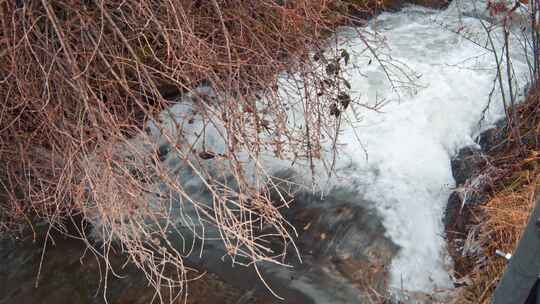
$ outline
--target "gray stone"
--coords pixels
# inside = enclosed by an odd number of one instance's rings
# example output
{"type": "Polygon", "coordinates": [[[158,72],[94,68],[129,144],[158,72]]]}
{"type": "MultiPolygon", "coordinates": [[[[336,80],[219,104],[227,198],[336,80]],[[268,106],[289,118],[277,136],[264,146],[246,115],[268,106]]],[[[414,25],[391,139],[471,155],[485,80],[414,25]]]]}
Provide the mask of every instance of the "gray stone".
{"type": "Polygon", "coordinates": [[[473,146],[470,146],[460,149],[457,156],[451,160],[451,166],[453,175],[456,182],[456,186],[460,186],[464,185],[466,181],[478,173],[482,167],[486,163],[482,155],[482,151],[477,148],[473,146]]]}

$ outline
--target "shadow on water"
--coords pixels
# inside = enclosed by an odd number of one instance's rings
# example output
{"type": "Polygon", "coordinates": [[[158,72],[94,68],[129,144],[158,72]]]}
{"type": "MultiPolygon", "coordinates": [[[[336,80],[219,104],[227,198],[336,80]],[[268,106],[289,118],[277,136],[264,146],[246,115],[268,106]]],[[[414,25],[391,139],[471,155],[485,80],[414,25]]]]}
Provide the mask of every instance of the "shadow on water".
{"type": "MultiPolygon", "coordinates": [[[[285,213],[300,234],[297,240],[303,262],[291,259],[292,268],[271,264],[261,264],[265,279],[276,293],[285,298],[285,303],[367,303],[379,294],[384,295],[386,291],[386,281],[391,260],[398,250],[397,246],[385,237],[385,231],[380,219],[369,201],[362,200],[360,194],[344,189],[334,189],[323,199],[312,193],[297,194],[293,206],[285,213]]],[[[68,303],[103,303],[103,261],[95,258],[88,250],[83,257],[86,247],[82,241],[57,235],[47,246],[38,286],[35,287],[43,245],[43,241],[33,242],[31,236],[23,240],[3,240],[0,244],[0,304],[16,303],[20,304],[31,303],[57,304],[68,303]]],[[[187,258],[187,265],[209,273],[205,278],[189,283],[189,294],[188,303],[279,303],[266,289],[253,269],[240,266],[231,267],[231,263],[222,262],[223,252],[220,245],[207,244],[202,258],[195,254],[187,258]]],[[[131,264],[125,264],[127,257],[112,253],[111,263],[119,277],[109,274],[106,296],[109,303],[151,303],[154,293],[143,274],[131,264]]]]}

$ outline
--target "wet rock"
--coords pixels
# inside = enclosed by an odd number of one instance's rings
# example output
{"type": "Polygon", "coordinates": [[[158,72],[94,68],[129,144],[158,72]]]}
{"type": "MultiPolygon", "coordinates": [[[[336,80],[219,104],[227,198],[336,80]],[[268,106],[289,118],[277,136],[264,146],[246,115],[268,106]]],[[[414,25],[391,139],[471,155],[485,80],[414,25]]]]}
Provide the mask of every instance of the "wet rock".
{"type": "Polygon", "coordinates": [[[480,134],[476,140],[480,147],[472,146],[462,148],[458,153],[458,155],[451,160],[452,173],[456,182],[456,188],[451,194],[448,200],[443,219],[449,252],[454,260],[454,276],[459,279],[471,266],[471,262],[467,257],[468,252],[464,252],[464,245],[470,233],[474,233],[472,228],[477,222],[479,217],[475,214],[477,205],[487,199],[486,191],[488,186],[489,176],[480,174],[485,170],[490,153],[502,148],[507,137],[508,133],[505,120],[502,120],[497,123],[495,128],[488,129],[480,134]]]}
{"type": "Polygon", "coordinates": [[[450,195],[443,219],[447,233],[463,235],[466,231],[466,223],[470,222],[470,208],[467,204],[476,204],[486,199],[483,186],[484,182],[479,174],[486,166],[488,152],[499,148],[506,138],[508,134],[505,121],[502,120],[497,123],[495,128],[488,129],[480,134],[476,140],[480,147],[474,146],[470,146],[460,149],[457,155],[451,161],[451,165],[452,173],[456,183],[456,190],[450,195]]]}
{"type": "Polygon", "coordinates": [[[438,9],[442,9],[448,7],[449,3],[450,5],[451,0],[412,0],[411,3],[417,5],[424,6],[429,8],[438,9]]]}
{"type": "Polygon", "coordinates": [[[467,237],[468,229],[467,225],[473,222],[474,214],[474,210],[473,205],[469,204],[463,204],[463,200],[459,192],[453,192],[450,196],[445,212],[443,220],[445,227],[446,234],[448,239],[461,239],[467,237]]]}
{"type": "Polygon", "coordinates": [[[466,230],[466,223],[468,223],[472,215],[470,206],[482,201],[485,197],[482,191],[478,191],[482,181],[477,176],[479,172],[483,169],[486,163],[486,159],[481,150],[474,146],[461,148],[456,157],[451,160],[452,173],[456,183],[456,189],[451,193],[444,213],[443,220],[447,234],[452,234],[452,237],[462,237],[466,230]]]}
{"type": "Polygon", "coordinates": [[[319,258],[333,256],[348,255],[356,257],[367,257],[373,251],[379,251],[387,254],[389,259],[398,248],[384,236],[385,230],[377,213],[373,208],[372,203],[353,196],[351,190],[337,189],[323,199],[311,194],[303,194],[297,198],[294,207],[287,215],[301,232],[298,243],[301,248],[310,251],[312,256],[319,258]]]}
{"type": "Polygon", "coordinates": [[[451,0],[405,0],[407,1],[399,0],[387,0],[368,2],[367,5],[365,0],[348,0],[347,2],[357,5],[364,8],[367,6],[370,7],[376,4],[378,9],[382,8],[388,11],[396,11],[401,9],[407,5],[413,4],[435,9],[441,9],[446,8],[450,4],[451,0]]]}
{"type": "MultiPolygon", "coordinates": [[[[323,198],[318,194],[304,192],[296,195],[290,209],[284,212],[285,217],[295,228],[298,233],[296,241],[302,261],[299,261],[293,250],[289,250],[289,254],[284,261],[293,267],[285,267],[271,263],[258,263],[259,268],[266,282],[276,294],[286,299],[286,303],[323,303],[327,304],[370,303],[387,294],[387,282],[390,264],[399,249],[385,234],[385,230],[380,217],[371,202],[363,199],[361,193],[351,190],[335,188],[323,198]]],[[[199,268],[217,274],[235,287],[242,290],[255,291],[262,295],[271,296],[252,267],[232,266],[221,261],[224,253],[217,244],[211,244],[207,242],[205,246],[205,254],[198,260],[190,259],[199,268]]],[[[281,243],[279,239],[273,245],[276,252],[281,252],[281,243]]]]}
{"type": "Polygon", "coordinates": [[[463,221],[460,215],[462,210],[462,200],[459,194],[455,191],[451,193],[451,194],[448,200],[444,215],[443,220],[447,234],[450,233],[455,233],[455,231],[462,231],[464,226],[465,221],[463,221]]]}
{"type": "Polygon", "coordinates": [[[502,145],[505,141],[509,134],[509,132],[506,120],[502,119],[496,123],[494,128],[491,128],[481,133],[476,140],[480,146],[482,151],[488,152],[493,151],[499,148],[502,148],[502,145]]]}
{"type": "Polygon", "coordinates": [[[304,259],[304,264],[300,266],[300,273],[307,272],[301,280],[309,281],[314,289],[326,290],[327,295],[331,298],[337,299],[341,297],[342,301],[333,300],[333,303],[349,303],[356,301],[369,303],[375,300],[381,300],[378,296],[387,294],[387,280],[392,259],[397,253],[400,248],[385,236],[385,229],[372,203],[363,199],[361,194],[347,189],[334,189],[329,195],[322,199],[312,194],[305,193],[296,197],[294,206],[287,215],[300,234],[298,244],[304,259]],[[343,297],[343,286],[348,286],[349,297],[343,297]]]}
{"type": "Polygon", "coordinates": [[[390,12],[395,12],[399,11],[408,5],[417,5],[434,9],[443,9],[449,6],[451,0],[382,0],[372,1],[358,0],[348,0],[343,3],[351,4],[353,6],[349,8],[351,14],[357,18],[351,23],[361,26],[365,26],[367,21],[383,11],[390,12]]]}
{"type": "Polygon", "coordinates": [[[468,179],[469,179],[479,172],[482,167],[485,163],[485,159],[482,155],[482,151],[474,146],[471,146],[460,149],[457,156],[451,160],[451,167],[454,178],[458,187],[464,185],[468,179]]]}

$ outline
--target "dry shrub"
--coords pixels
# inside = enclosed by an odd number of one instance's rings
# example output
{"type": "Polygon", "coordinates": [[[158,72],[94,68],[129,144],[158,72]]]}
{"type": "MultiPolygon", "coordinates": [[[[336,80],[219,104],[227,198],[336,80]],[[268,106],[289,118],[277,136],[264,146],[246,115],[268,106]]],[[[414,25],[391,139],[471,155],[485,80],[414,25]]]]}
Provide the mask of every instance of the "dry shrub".
{"type": "Polygon", "coordinates": [[[207,231],[215,231],[233,262],[252,265],[260,261],[278,261],[292,248],[294,231],[278,210],[289,201],[273,202],[269,197],[274,185],[268,184],[268,170],[259,160],[262,154],[269,151],[279,158],[306,159],[313,164],[313,159],[321,156],[323,143],[335,141],[341,112],[353,101],[346,100],[346,83],[341,81],[340,63],[348,56],[339,50],[323,60],[309,55],[325,48],[322,38],[330,36],[338,25],[347,22],[348,3],[337,0],[268,1],[182,0],[156,1],[41,0],[41,1],[0,1],[0,152],[2,196],[0,207],[0,230],[5,234],[20,232],[27,223],[32,229],[41,221],[50,224],[49,229],[67,233],[66,219],[82,218],[83,226],[75,237],[83,238],[94,253],[106,259],[111,250],[121,249],[146,273],[149,281],[158,290],[161,285],[182,289],[187,278],[184,257],[194,251],[193,238],[205,242],[207,231]],[[218,132],[225,144],[223,151],[212,151],[199,144],[184,136],[184,128],[194,117],[184,117],[172,124],[173,133],[166,131],[158,115],[178,101],[170,98],[180,94],[189,95],[198,121],[218,132]],[[304,96],[298,101],[279,94],[277,74],[294,70],[297,76],[290,85],[300,80],[314,85],[296,87],[304,96]],[[194,195],[185,177],[163,165],[162,146],[181,163],[181,169],[191,172],[209,199],[194,195]],[[89,222],[103,243],[99,247],[92,243],[84,227],[89,222]],[[236,157],[242,151],[253,166],[254,180],[246,176],[246,160],[236,157]],[[300,122],[291,124],[290,107],[301,110],[300,122]],[[165,275],[164,269],[173,265],[177,271],[174,275],[165,275]],[[211,87],[213,93],[192,90],[199,86],[211,87]],[[282,244],[277,252],[269,244],[277,239],[282,244]],[[159,135],[150,136],[147,127],[153,124],[159,135]],[[183,218],[185,230],[177,230],[177,218],[183,218]],[[186,218],[176,210],[190,208],[186,218]],[[173,240],[185,237],[183,247],[173,240]]]}

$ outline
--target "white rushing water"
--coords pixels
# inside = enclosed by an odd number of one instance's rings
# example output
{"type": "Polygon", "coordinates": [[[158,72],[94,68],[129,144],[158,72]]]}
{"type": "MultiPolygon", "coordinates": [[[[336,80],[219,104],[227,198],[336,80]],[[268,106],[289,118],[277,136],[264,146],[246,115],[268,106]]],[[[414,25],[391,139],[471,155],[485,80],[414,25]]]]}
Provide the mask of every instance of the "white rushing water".
{"type": "MultiPolygon", "coordinates": [[[[343,30],[340,46],[351,52],[351,63],[357,68],[348,70],[348,79],[351,85],[351,96],[363,103],[372,104],[383,99],[388,101],[381,113],[362,111],[362,119],[345,126],[339,141],[343,146],[338,163],[336,182],[364,194],[364,198],[374,202],[383,219],[387,234],[401,249],[391,265],[390,285],[395,290],[430,292],[439,288],[450,288],[452,284],[449,272],[451,265],[446,253],[442,216],[454,182],[452,175],[450,161],[460,148],[474,144],[474,138],[482,130],[503,116],[500,94],[497,88],[483,124],[479,124],[491,91],[496,71],[492,53],[479,46],[485,44],[486,36],[478,18],[472,12],[471,2],[460,3],[456,0],[446,11],[437,11],[416,7],[406,8],[399,13],[383,14],[370,23],[368,30],[384,37],[384,44],[376,44],[378,57],[383,60],[396,81],[405,80],[403,72],[412,77],[406,85],[410,89],[393,90],[386,73],[373,55],[365,51],[365,46],[355,30],[343,30]],[[464,14],[458,13],[458,7],[466,10],[464,14]]],[[[527,70],[518,41],[513,41],[511,45],[515,73],[520,84],[524,86],[527,70]]],[[[215,151],[223,150],[223,142],[215,132],[207,131],[207,145],[215,151]]],[[[182,114],[189,111],[190,105],[179,103],[169,110],[182,120],[182,114]]],[[[269,158],[266,163],[277,170],[283,167],[283,163],[269,158]]],[[[203,124],[196,123],[191,127],[196,138],[203,124]]],[[[500,37],[494,36],[496,46],[501,46],[500,37]]],[[[478,8],[484,9],[486,4],[479,1],[478,8]]],[[[159,137],[159,129],[153,128],[153,133],[159,137]]],[[[174,167],[174,159],[168,159],[169,165],[174,167]]],[[[343,115],[352,117],[350,110],[343,115]]]]}
{"type": "MultiPolygon", "coordinates": [[[[392,90],[381,66],[369,62],[373,58],[356,56],[353,61],[360,68],[350,72],[352,89],[362,102],[372,102],[378,98],[386,98],[392,100],[383,109],[383,113],[366,113],[361,123],[356,125],[356,132],[348,128],[341,139],[347,145],[341,168],[351,182],[359,179],[365,186],[366,198],[374,201],[384,218],[384,224],[391,239],[402,248],[391,269],[391,286],[397,289],[429,292],[436,288],[452,287],[448,271],[449,263],[446,255],[442,217],[451,189],[454,185],[450,163],[451,158],[460,148],[474,143],[474,135],[503,115],[499,90],[495,91],[494,100],[483,125],[479,125],[483,110],[487,103],[496,71],[492,54],[467,39],[448,30],[470,32],[466,35],[483,44],[487,39],[478,19],[457,14],[455,5],[443,12],[431,11],[413,6],[395,14],[384,14],[373,21],[370,27],[384,37],[387,44],[386,52],[396,61],[415,71],[417,90],[414,94],[403,93],[399,99],[392,90]],[[359,146],[355,133],[359,135],[368,154],[368,158],[359,146]],[[352,163],[359,168],[353,171],[347,169],[352,163]]],[[[511,47],[514,51],[514,68],[523,86],[527,69],[518,43],[514,41],[511,47]]],[[[363,49],[364,45],[359,39],[352,38],[347,44],[350,50],[363,49]]],[[[352,31],[343,35],[349,38],[356,34],[352,31]]],[[[485,8],[485,4],[479,3],[479,8],[485,8]]]]}

